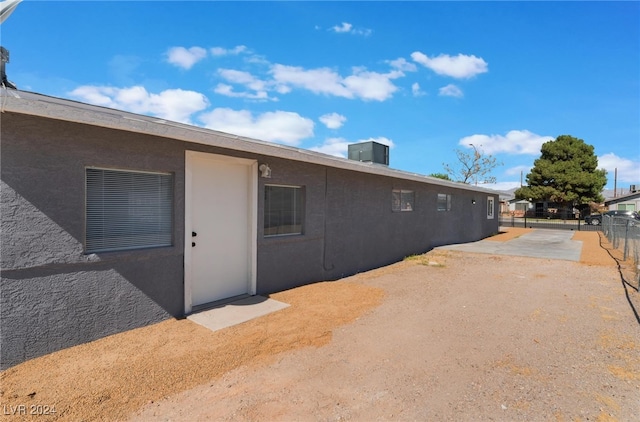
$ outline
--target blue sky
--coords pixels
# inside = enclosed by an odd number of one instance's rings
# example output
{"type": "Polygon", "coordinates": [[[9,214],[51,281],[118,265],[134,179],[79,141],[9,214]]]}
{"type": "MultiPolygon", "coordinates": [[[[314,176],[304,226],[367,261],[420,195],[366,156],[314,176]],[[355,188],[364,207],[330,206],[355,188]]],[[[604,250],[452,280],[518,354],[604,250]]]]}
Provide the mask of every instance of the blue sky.
{"type": "Polygon", "coordinates": [[[20,89],[155,116],[268,141],[344,156],[350,143],[373,140],[391,145],[390,167],[420,174],[444,173],[443,163],[456,164],[455,149],[471,151],[471,143],[504,163],[493,171],[498,183],[487,187],[502,189],[518,186],[540,153],[540,144],[566,133],[593,145],[601,168],[608,169],[608,188],[612,188],[617,167],[619,189],[640,184],[640,2],[220,2],[38,1],[24,0],[1,26],[1,44],[11,52],[7,76],[20,89]]]}

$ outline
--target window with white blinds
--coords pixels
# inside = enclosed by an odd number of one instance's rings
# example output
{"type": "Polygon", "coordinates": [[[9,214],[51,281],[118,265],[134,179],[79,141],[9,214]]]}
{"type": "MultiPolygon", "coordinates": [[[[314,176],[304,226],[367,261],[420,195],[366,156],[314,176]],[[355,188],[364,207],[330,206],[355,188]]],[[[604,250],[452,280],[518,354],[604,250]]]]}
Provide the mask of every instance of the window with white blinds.
{"type": "Polygon", "coordinates": [[[172,246],[173,208],[173,176],[168,173],[153,173],[90,168],[86,168],[86,228],[85,249],[87,253],[167,246],[172,246]]]}

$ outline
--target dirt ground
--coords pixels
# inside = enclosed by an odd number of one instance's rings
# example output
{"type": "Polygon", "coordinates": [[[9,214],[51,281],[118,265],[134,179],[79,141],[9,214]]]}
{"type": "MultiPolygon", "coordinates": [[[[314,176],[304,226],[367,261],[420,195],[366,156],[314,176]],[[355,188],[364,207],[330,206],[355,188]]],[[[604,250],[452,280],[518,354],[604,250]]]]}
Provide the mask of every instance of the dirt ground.
{"type": "MultiPolygon", "coordinates": [[[[215,333],[187,320],[172,320],[113,336],[34,359],[0,373],[0,416],[12,420],[289,420],[488,420],[623,421],[640,420],[640,324],[632,308],[640,310],[640,294],[620,280],[632,280],[630,268],[597,232],[576,232],[573,239],[583,241],[581,262],[487,255],[438,250],[335,282],[319,283],[271,295],[291,307],[215,333]]],[[[527,229],[511,229],[490,239],[501,242],[522,235],[527,229]]]]}

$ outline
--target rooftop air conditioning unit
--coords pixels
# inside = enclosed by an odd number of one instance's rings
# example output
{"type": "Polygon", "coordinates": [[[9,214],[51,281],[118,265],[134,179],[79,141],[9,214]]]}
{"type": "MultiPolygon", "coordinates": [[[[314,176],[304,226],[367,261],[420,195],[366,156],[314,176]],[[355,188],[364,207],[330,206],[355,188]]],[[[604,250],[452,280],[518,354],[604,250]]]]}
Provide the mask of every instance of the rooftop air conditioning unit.
{"type": "Polygon", "coordinates": [[[637,189],[636,190],[636,185],[630,185],[630,193],[635,193],[637,189]]]}
{"type": "Polygon", "coordinates": [[[348,158],[356,161],[378,163],[378,164],[389,165],[389,146],[372,141],[348,145],[348,158]]]}

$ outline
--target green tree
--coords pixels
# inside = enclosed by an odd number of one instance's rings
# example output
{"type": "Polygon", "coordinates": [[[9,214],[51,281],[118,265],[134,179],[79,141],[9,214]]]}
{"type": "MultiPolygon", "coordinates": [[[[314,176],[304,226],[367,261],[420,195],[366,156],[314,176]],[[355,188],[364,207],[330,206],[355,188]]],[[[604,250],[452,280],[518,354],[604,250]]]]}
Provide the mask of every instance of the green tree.
{"type": "Polygon", "coordinates": [[[601,193],[603,188],[607,183],[606,170],[598,168],[598,161],[593,146],[587,144],[581,139],[568,135],[561,135],[554,140],[542,144],[540,158],[536,159],[530,173],[526,177],[527,184],[514,192],[517,199],[530,199],[538,202],[547,201],[559,204],[565,209],[574,206],[581,209],[587,207],[589,202],[603,202],[601,193]]]}
{"type": "Polygon", "coordinates": [[[496,167],[503,164],[498,162],[496,158],[489,154],[485,154],[474,145],[470,144],[474,152],[468,152],[461,150],[455,150],[458,163],[452,165],[443,163],[444,169],[451,178],[448,180],[453,180],[469,184],[473,182],[477,185],[479,181],[482,183],[495,183],[495,177],[490,176],[491,171],[496,167]]]}
{"type": "Polygon", "coordinates": [[[433,173],[428,175],[431,177],[437,178],[449,181],[452,181],[448,174],[442,173],[433,173]]]}

